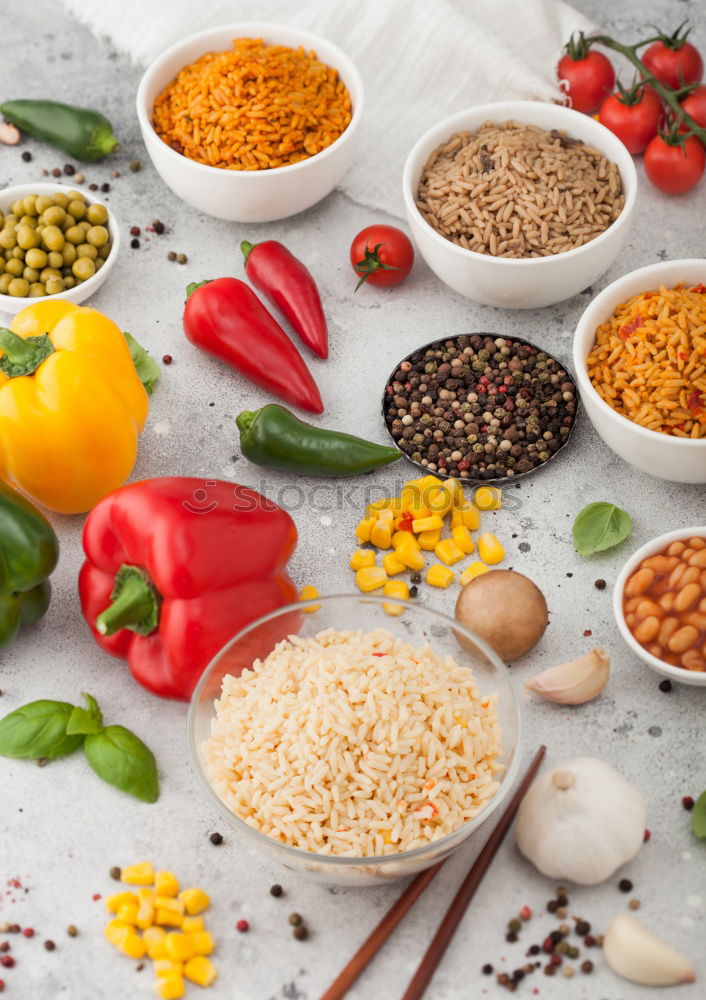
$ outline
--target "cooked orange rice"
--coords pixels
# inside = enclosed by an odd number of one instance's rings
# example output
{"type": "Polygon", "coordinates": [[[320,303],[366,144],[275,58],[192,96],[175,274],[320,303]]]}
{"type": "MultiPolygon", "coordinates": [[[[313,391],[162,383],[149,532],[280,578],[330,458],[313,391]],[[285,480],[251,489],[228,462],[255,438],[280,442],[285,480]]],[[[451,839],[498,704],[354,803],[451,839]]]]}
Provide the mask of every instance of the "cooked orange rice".
{"type": "Polygon", "coordinates": [[[262,39],[234,39],[232,50],[208,53],[184,68],[156,99],[152,119],[155,130],[162,140],[184,156],[204,164],[233,170],[262,170],[293,164],[317,154],[333,143],[352,120],[350,95],[335,69],[317,60],[315,52],[264,43],[262,39]]]}
{"type": "Polygon", "coordinates": [[[595,345],[587,359],[588,374],[596,391],[616,411],[636,423],[651,430],[684,438],[706,439],[706,286],[701,284],[689,289],[680,284],[670,289],[663,287],[636,295],[618,307],[611,318],[597,329],[595,345]]]}

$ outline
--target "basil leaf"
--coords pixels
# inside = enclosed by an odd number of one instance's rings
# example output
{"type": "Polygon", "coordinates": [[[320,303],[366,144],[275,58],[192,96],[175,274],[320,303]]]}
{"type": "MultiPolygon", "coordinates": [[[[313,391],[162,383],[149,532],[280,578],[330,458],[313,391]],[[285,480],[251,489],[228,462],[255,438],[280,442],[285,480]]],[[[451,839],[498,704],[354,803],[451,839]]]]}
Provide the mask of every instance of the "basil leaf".
{"type": "Polygon", "coordinates": [[[100,733],[87,735],[84,744],[84,751],[89,764],[96,774],[105,781],[125,792],[147,802],[155,802],[159,794],[159,785],[155,758],[151,751],[140,739],[127,729],[117,724],[105,728],[100,733]]]}
{"type": "Polygon", "coordinates": [[[139,377],[148,395],[152,395],[155,387],[160,377],[160,370],[158,364],[130,333],[123,331],[124,336],[127,341],[133,363],[139,377]]]}
{"type": "Polygon", "coordinates": [[[88,705],[88,710],[78,706],[74,707],[68,722],[66,729],[67,734],[98,734],[102,729],[102,714],[95,698],[84,692],[83,695],[88,705]]]}
{"type": "Polygon", "coordinates": [[[706,839],[706,790],[699,797],[696,802],[691,813],[691,824],[692,830],[696,837],[702,839],[706,839]]]}
{"type": "Polygon", "coordinates": [[[74,707],[70,703],[48,700],[37,700],[17,709],[0,720],[0,755],[16,758],[41,758],[54,759],[71,753],[79,746],[83,738],[80,734],[68,734],[67,726],[74,707]]]}
{"type": "Polygon", "coordinates": [[[633,525],[630,515],[613,504],[606,502],[595,502],[589,504],[580,511],[574,522],[572,532],[575,550],[582,556],[587,556],[613,548],[622,542],[631,534],[633,525]]]}

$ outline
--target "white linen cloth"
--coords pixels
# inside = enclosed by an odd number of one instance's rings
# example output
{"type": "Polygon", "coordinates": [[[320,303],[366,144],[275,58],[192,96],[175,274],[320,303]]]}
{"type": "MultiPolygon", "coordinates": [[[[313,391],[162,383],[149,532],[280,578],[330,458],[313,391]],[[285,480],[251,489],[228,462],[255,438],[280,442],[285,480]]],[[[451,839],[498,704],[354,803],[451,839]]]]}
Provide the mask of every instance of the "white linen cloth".
{"type": "Polygon", "coordinates": [[[367,98],[356,161],[340,186],[351,198],[364,204],[402,214],[400,180],[404,159],[417,138],[436,121],[468,106],[502,99],[559,99],[554,70],[564,44],[573,30],[591,30],[592,25],[584,16],[560,0],[300,0],[260,0],[256,4],[242,0],[105,0],[97,4],[82,0],[60,0],[66,9],[99,36],[107,36],[118,49],[145,65],[179,38],[210,26],[237,21],[271,20],[300,26],[334,41],[353,59],[362,75],[367,98]]]}

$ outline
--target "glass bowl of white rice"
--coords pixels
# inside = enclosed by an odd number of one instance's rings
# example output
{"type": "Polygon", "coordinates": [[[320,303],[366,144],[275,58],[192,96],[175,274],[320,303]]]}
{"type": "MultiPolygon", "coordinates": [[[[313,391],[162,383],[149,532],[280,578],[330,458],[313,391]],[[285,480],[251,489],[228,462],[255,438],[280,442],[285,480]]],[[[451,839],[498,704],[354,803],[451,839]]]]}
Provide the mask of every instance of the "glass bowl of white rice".
{"type": "Polygon", "coordinates": [[[207,668],[195,690],[188,717],[189,750],[196,774],[221,816],[250,846],[286,867],[321,883],[357,886],[378,884],[410,876],[446,858],[480,827],[506,799],[515,781],[521,751],[521,709],[506,667],[483,640],[451,618],[414,602],[366,595],[338,595],[286,606],[252,623],[232,639],[207,668]]]}

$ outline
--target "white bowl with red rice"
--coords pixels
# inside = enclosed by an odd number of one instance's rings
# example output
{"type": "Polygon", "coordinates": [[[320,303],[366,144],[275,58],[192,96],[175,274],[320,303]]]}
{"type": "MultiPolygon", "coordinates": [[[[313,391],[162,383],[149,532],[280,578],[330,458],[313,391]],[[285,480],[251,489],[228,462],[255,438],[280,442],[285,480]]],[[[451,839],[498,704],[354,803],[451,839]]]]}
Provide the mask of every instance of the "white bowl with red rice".
{"type": "Polygon", "coordinates": [[[472,107],[444,119],[421,136],[407,157],[402,184],[406,212],[413,239],[422,257],[438,277],[457,292],[477,302],[497,307],[521,309],[544,307],[567,299],[583,290],[607,270],[624,245],[633,217],[637,188],[637,176],[632,157],[613,133],[588,116],[554,104],[529,101],[508,101],[472,107]],[[430,155],[459,131],[475,131],[489,121],[497,125],[512,121],[550,131],[558,130],[596,150],[618,167],[625,202],[619,216],[607,229],[583,245],[548,256],[511,258],[467,249],[442,235],[426,220],[417,205],[419,185],[430,155]]]}
{"type": "Polygon", "coordinates": [[[229,221],[257,223],[283,219],[311,207],[331,192],[351,165],[354,156],[363,107],[363,84],[355,65],[338,46],[323,38],[298,28],[267,22],[241,22],[206,29],[180,40],[157,57],[142,77],[136,97],[137,114],[146,149],[157,171],[170,189],[191,206],[209,215],[229,221]],[[249,170],[221,168],[197,161],[179,153],[160,138],[153,125],[152,116],[155,100],[182,69],[207,53],[228,50],[236,38],[262,38],[265,43],[314,50],[318,59],[337,71],[351,98],[351,120],[339,137],[323,150],[299,162],[268,169],[249,170]]]}
{"type": "MultiPolygon", "coordinates": [[[[616,280],[596,296],[581,316],[574,337],[573,356],[576,379],[585,411],[599,435],[613,451],[631,465],[657,478],[677,483],[706,484],[706,436],[697,439],[680,437],[644,427],[620,413],[606,402],[596,390],[588,374],[587,359],[595,343],[597,328],[610,319],[616,309],[632,297],[647,292],[656,292],[662,285],[670,289],[682,282],[688,287],[706,284],[706,259],[686,259],[661,262],[636,270],[616,280]]],[[[706,311],[706,293],[703,306],[706,311]]]]}

